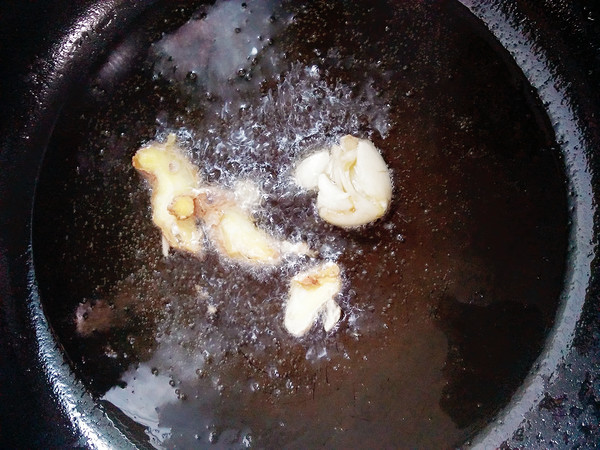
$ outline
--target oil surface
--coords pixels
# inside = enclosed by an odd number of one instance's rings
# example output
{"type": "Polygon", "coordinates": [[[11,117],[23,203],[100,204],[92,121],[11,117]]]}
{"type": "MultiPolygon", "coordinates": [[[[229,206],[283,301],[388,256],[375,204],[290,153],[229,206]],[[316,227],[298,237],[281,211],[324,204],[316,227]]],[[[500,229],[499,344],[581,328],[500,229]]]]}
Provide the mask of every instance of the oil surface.
{"type": "Polygon", "coordinates": [[[559,303],[567,241],[567,206],[563,172],[550,125],[520,73],[475,20],[456,3],[431,1],[408,5],[403,2],[353,3],[318,2],[308,5],[226,2],[162,13],[171,21],[147,18],[138,24],[149,37],[132,41],[145,55],[126,71],[129,40],[119,45],[92,79],[68,101],[51,142],[40,177],[34,219],[34,253],[38,280],[46,313],[78,376],[132,434],[146,433],[152,445],[178,446],[345,447],[377,442],[380,447],[450,447],[461,443],[494,417],[523,380],[540,350],[559,303]],[[214,251],[203,260],[181,254],[162,257],[159,231],[151,224],[148,187],[131,167],[131,157],[142,143],[175,131],[208,182],[226,186],[247,178],[261,186],[265,201],[254,213],[258,223],[275,236],[307,241],[325,259],[336,260],[343,270],[344,286],[339,300],[344,318],[329,335],[316,327],[303,340],[290,337],[283,327],[283,307],[289,279],[310,261],[292,258],[276,269],[256,270],[222,261],[214,251]],[[348,133],[373,139],[392,171],[395,185],[392,207],[380,221],[357,230],[342,230],[323,223],[314,210],[314,197],[293,185],[289,172],[299,157],[348,133]]]}

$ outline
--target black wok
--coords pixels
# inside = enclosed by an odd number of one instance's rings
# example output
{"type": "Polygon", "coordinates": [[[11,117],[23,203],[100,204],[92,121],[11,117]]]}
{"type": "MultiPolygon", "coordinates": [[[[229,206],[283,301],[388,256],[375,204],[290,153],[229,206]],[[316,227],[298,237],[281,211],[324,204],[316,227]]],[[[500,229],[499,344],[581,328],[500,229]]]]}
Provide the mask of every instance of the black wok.
{"type": "MultiPolygon", "coordinates": [[[[92,361],[85,369],[85,341],[68,340],[58,317],[70,317],[76,303],[65,294],[65,310],[61,310],[61,281],[53,286],[53,271],[75,270],[79,260],[67,261],[59,268],[51,257],[62,244],[44,243],[60,236],[61,221],[48,218],[49,230],[42,225],[64,194],[47,188],[64,186],[51,180],[73,173],[60,167],[70,167],[72,154],[56,150],[69,142],[81,143],[71,136],[102,135],[104,124],[111,124],[109,110],[96,125],[75,116],[89,114],[85,102],[105,104],[147,59],[148,43],[161,40],[161,31],[172,32],[187,21],[201,5],[188,2],[164,5],[159,2],[88,2],[78,5],[56,1],[0,6],[2,73],[2,136],[0,190],[0,442],[7,447],[112,447],[149,446],[141,427],[99,398],[125,369],[121,367],[95,377],[102,367],[92,361]],[[85,122],[90,128],[84,132],[78,128],[85,122]],[[154,17],[166,17],[159,26],[154,17]]],[[[594,447],[600,438],[600,393],[599,388],[600,314],[596,254],[599,136],[597,125],[600,101],[597,91],[600,63],[597,53],[599,12],[590,2],[555,4],[527,2],[493,3],[464,1],[459,10],[468,17],[468,10],[485,24],[477,32],[488,37],[500,60],[521,71],[524,94],[546,115],[538,120],[553,133],[559,168],[542,165],[548,172],[547,190],[564,189],[555,202],[557,222],[564,213],[566,235],[548,234],[557,248],[559,278],[553,277],[559,288],[547,288],[555,303],[541,314],[552,316],[535,329],[528,308],[510,310],[510,332],[518,336],[516,347],[526,347],[526,341],[541,342],[518,359],[523,368],[502,374],[513,378],[502,392],[502,398],[482,414],[450,405],[457,428],[467,430],[463,442],[417,440],[409,442],[488,447],[594,447]],[[519,332],[528,327],[541,331],[519,332]]],[[[496,310],[497,320],[458,306],[449,313],[441,306],[432,311],[435,324],[460,348],[467,348],[451,324],[472,320],[500,328],[506,309],[496,310]]],[[[134,108],[129,116],[123,104],[114,115],[127,117],[126,126],[114,134],[135,132],[140,140],[152,138],[156,118],[149,98],[147,107],[134,108]]],[[[177,92],[184,97],[196,79],[179,80],[174,76],[171,81],[188,86],[177,92]]],[[[425,2],[423,8],[446,8],[450,2],[425,2]]],[[[127,263],[115,264],[114,272],[127,272],[127,263]]],[[[122,147],[135,150],[134,138],[122,147]]],[[[76,161],[86,171],[86,159],[76,161]]],[[[514,345],[509,341],[497,341],[497,345],[514,345]]],[[[404,93],[409,99],[420,91],[404,93]]],[[[451,372],[451,358],[444,365],[451,372]]]]}

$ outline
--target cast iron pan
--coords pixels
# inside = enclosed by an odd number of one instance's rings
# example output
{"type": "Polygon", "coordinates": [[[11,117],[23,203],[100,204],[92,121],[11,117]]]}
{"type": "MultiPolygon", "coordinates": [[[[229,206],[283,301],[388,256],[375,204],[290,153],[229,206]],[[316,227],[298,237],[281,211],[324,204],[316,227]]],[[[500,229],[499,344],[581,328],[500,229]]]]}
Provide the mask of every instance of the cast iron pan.
{"type": "Polygon", "coordinates": [[[558,4],[463,2],[316,3],[278,6],[275,2],[90,2],[77,6],[57,2],[2,7],[3,48],[0,273],[2,344],[0,352],[0,436],[4,446],[169,447],[310,446],[457,447],[591,447],[597,445],[600,408],[598,357],[598,294],[595,273],[598,113],[595,9],[584,3],[558,4]],[[288,338],[277,322],[283,283],[243,274],[243,289],[263,302],[240,302],[243,292],[214,281],[231,279],[241,268],[223,266],[213,254],[204,263],[181,255],[161,258],[157,233],[149,221],[146,187],[128,163],[140,144],[175,131],[198,161],[210,162],[204,172],[209,181],[226,185],[240,175],[261,180],[268,212],[256,217],[265,226],[284,223],[282,234],[300,233],[328,254],[345,242],[340,258],[352,289],[340,300],[345,314],[334,335],[315,332],[301,342],[288,338]],[[385,219],[361,231],[340,232],[310,217],[310,197],[290,198],[278,182],[297,154],[346,132],[367,135],[381,148],[395,176],[395,199],[385,219]],[[218,305],[237,304],[210,319],[190,291],[196,282],[203,285],[218,305]]]}

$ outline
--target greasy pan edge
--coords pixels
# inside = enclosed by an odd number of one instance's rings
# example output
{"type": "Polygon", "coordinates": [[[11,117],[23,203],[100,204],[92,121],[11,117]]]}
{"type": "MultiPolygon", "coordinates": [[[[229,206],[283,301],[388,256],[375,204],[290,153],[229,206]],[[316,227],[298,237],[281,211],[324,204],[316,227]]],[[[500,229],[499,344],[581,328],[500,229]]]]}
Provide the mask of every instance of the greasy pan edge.
{"type": "Polygon", "coordinates": [[[487,26],[490,31],[513,58],[539,96],[553,125],[557,140],[564,156],[570,196],[571,226],[569,239],[571,244],[560,305],[553,330],[549,334],[545,348],[534,365],[534,369],[521,386],[505,409],[471,442],[474,449],[498,448],[514,433],[524,420],[526,414],[538,406],[544,395],[545,389],[556,375],[558,366],[564,362],[570,351],[584,304],[589,294],[592,278],[592,268],[596,253],[594,229],[597,216],[591,159],[594,145],[585,136],[586,122],[582,117],[578,117],[571,99],[573,95],[572,86],[564,77],[554,61],[551,62],[541,42],[527,30],[534,26],[528,18],[521,15],[511,2],[487,2],[479,0],[460,0],[464,5],[487,26]]]}
{"type": "MultiPolygon", "coordinates": [[[[485,23],[501,44],[508,50],[544,103],[564,153],[570,187],[575,194],[570,199],[574,208],[571,238],[574,248],[570,253],[561,308],[558,313],[555,326],[548,339],[546,348],[538,360],[536,368],[497,419],[473,440],[474,448],[495,448],[500,446],[522,422],[524,414],[534,408],[541,400],[546,384],[551,381],[558,365],[564,360],[571,345],[592,278],[592,264],[595,257],[594,230],[596,215],[590,162],[592,146],[582,131],[581,119],[566,99],[570,99],[569,84],[550,65],[541,45],[523,34],[526,23],[509,15],[504,8],[482,0],[461,0],[463,4],[485,23]]],[[[75,378],[54,338],[43,312],[37,289],[30,247],[24,253],[27,260],[28,312],[38,344],[38,356],[43,364],[45,373],[61,406],[88,445],[97,448],[126,448],[144,444],[131,442],[115,426],[75,378]]],[[[45,109],[49,103],[56,113],[60,110],[59,97],[77,71],[81,70],[74,56],[82,60],[92,52],[92,45],[105,45],[87,42],[90,52],[78,47],[78,40],[92,29],[106,36],[112,36],[128,18],[132,18],[154,1],[137,2],[121,0],[94,3],[78,16],[66,30],[62,40],[49,52],[57,58],[45,77],[46,90],[27,124],[30,135],[38,134],[37,138],[28,139],[31,153],[34,146],[46,143],[52,130],[36,124],[37,117],[57,117],[45,109]],[[109,17],[122,17],[111,21],[109,17]]]]}

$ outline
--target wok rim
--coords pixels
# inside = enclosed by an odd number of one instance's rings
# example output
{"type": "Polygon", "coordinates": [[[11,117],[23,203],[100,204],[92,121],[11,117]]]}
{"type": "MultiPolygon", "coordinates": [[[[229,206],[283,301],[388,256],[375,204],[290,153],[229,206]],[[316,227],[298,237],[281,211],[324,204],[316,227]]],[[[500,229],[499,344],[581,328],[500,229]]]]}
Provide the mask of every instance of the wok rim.
{"type": "MultiPolygon", "coordinates": [[[[514,9],[499,6],[501,2],[487,2],[483,0],[458,0],[481,21],[509,53],[543,102],[565,157],[569,187],[575,194],[569,197],[573,211],[570,238],[575,247],[569,254],[563,292],[554,327],[547,337],[544,349],[534,365],[535,369],[526,379],[507,405],[490,424],[476,435],[470,444],[475,448],[498,447],[509,438],[524,420],[524,414],[534,409],[543,397],[544,388],[553,381],[557,368],[569,356],[578,323],[593,280],[593,262],[596,256],[594,229],[599,220],[595,205],[595,174],[591,169],[594,143],[586,136],[584,120],[566,99],[577,98],[577,94],[568,91],[564,68],[557,68],[551,63],[543,42],[529,35],[525,40],[527,27],[532,25],[514,9]],[[526,44],[513,47],[515,40],[526,44]]],[[[27,315],[35,334],[38,358],[46,378],[60,407],[78,432],[87,440],[87,444],[95,448],[133,448],[149,444],[133,441],[123,433],[86,390],[82,383],[74,376],[44,314],[36,283],[31,244],[27,248],[25,265],[27,274],[27,315]]],[[[49,52],[53,59],[53,67],[40,69],[46,70],[42,101],[36,104],[36,110],[25,126],[27,133],[21,133],[21,140],[34,151],[33,147],[47,142],[52,134],[52,127],[45,129],[36,123],[36,118],[49,114],[47,108],[50,104],[56,117],[60,111],[60,102],[55,101],[80,69],[77,63],[91,46],[95,56],[101,50],[93,45],[108,46],[110,39],[80,44],[85,35],[93,31],[103,36],[117,35],[123,24],[113,18],[120,14],[132,20],[157,0],[141,1],[134,7],[128,0],[93,0],[73,21],[49,52]]],[[[31,216],[28,216],[29,244],[31,241],[31,216]]]]}
{"type": "Polygon", "coordinates": [[[552,123],[556,138],[565,159],[566,176],[568,181],[570,218],[569,240],[571,247],[568,255],[562,293],[553,328],[546,337],[546,343],[532,370],[508,403],[486,427],[478,433],[472,441],[472,449],[499,448],[518,428],[525,421],[525,415],[537,407],[544,396],[546,386],[551,383],[557,374],[557,370],[569,355],[593,278],[593,262],[596,257],[595,228],[598,218],[595,202],[595,193],[590,159],[593,155],[593,145],[585,136],[585,123],[572,107],[570,100],[574,94],[568,91],[570,84],[566,80],[560,68],[551,63],[546,48],[540,40],[525,31],[533,25],[530,19],[520,15],[518,9],[509,7],[503,10],[500,2],[492,3],[481,0],[460,0],[473,14],[485,24],[488,30],[509,53],[539,97],[552,123]]]}

